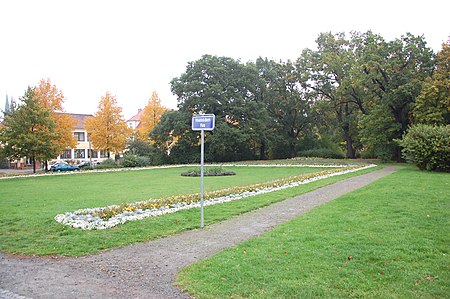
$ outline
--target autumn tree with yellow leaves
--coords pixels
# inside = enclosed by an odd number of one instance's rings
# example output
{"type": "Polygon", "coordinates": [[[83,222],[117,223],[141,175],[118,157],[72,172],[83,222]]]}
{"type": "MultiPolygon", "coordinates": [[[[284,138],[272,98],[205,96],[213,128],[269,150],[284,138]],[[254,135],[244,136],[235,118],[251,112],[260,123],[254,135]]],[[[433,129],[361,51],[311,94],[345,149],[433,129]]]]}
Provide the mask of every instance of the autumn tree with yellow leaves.
{"type": "Polygon", "coordinates": [[[60,153],[67,148],[76,148],[77,142],[74,137],[73,132],[76,122],[69,114],[65,114],[63,108],[64,96],[61,90],[59,90],[56,86],[51,84],[50,79],[41,79],[38,85],[34,89],[34,94],[42,108],[50,111],[50,115],[56,125],[55,132],[59,137],[54,141],[54,145],[60,153]]]}
{"type": "Polygon", "coordinates": [[[111,151],[117,153],[125,149],[127,140],[131,134],[131,129],[128,128],[125,121],[122,116],[122,108],[118,106],[116,98],[108,92],[106,92],[105,96],[102,97],[98,105],[98,110],[93,117],[86,119],[85,123],[85,127],[95,150],[102,150],[107,152],[109,159],[111,151]]]}
{"type": "Polygon", "coordinates": [[[140,119],[140,123],[137,129],[140,135],[145,139],[149,139],[149,134],[152,130],[159,122],[161,117],[168,109],[161,105],[161,101],[156,91],[153,91],[152,95],[144,109],[142,115],[140,119]]]}

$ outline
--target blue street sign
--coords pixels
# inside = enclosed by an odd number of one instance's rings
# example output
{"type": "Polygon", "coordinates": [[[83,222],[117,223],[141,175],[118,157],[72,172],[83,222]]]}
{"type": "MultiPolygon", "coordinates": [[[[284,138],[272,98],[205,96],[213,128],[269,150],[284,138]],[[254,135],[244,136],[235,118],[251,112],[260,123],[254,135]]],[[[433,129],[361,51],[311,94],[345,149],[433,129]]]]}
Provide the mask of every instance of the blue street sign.
{"type": "Polygon", "coordinates": [[[194,115],[192,118],[192,130],[196,131],[200,131],[204,130],[207,131],[211,131],[214,129],[215,123],[215,115],[213,114],[201,114],[199,115],[194,115]]]}

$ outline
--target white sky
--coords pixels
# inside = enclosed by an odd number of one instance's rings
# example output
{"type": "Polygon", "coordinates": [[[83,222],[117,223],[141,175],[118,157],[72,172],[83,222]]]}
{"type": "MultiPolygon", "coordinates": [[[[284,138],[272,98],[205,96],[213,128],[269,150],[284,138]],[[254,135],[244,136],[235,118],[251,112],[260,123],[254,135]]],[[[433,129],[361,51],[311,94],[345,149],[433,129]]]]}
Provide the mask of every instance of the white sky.
{"type": "Polygon", "coordinates": [[[0,0],[0,110],[4,109],[6,94],[17,99],[22,96],[28,85],[35,86],[41,78],[49,78],[65,95],[65,111],[75,113],[94,113],[101,96],[108,91],[115,95],[126,119],[145,106],[153,90],[157,91],[164,106],[176,108],[176,98],[170,91],[170,81],[184,72],[188,62],[197,60],[205,54],[231,57],[246,62],[260,56],[278,60],[297,59],[303,48],[315,48],[315,40],[320,32],[363,31],[371,30],[382,35],[387,40],[395,39],[408,32],[418,35],[424,35],[430,47],[437,52],[450,35],[450,1],[439,0],[419,1],[388,0],[369,1],[359,0],[323,1],[257,0],[168,0],[152,1],[127,0],[119,1],[105,0],[0,0]]]}

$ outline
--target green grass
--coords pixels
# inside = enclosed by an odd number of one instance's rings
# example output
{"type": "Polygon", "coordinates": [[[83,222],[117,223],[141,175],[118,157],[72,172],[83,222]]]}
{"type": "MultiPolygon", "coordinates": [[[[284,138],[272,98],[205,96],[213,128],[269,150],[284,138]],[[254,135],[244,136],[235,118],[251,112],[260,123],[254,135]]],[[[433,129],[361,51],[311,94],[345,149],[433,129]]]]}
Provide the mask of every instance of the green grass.
{"type": "Polygon", "coordinates": [[[250,240],[182,270],[177,279],[178,285],[197,298],[314,298],[318,297],[333,298],[450,298],[450,174],[421,172],[409,166],[400,171],[318,208],[303,216],[282,225],[262,236],[250,240]]]}
{"type": "MultiPolygon", "coordinates": [[[[9,180],[0,180],[0,251],[8,253],[46,255],[53,254],[75,256],[90,254],[102,250],[114,248],[173,234],[184,230],[199,228],[199,209],[194,209],[157,217],[153,217],[140,221],[133,221],[108,230],[94,231],[84,231],[63,226],[52,219],[58,214],[82,208],[97,207],[179,194],[199,193],[200,178],[183,177],[179,174],[189,168],[171,168],[134,171],[99,173],[82,173],[74,175],[21,178],[9,180]]],[[[335,177],[270,195],[258,196],[244,200],[205,208],[205,224],[207,225],[272,203],[355,174],[349,174],[341,178],[335,177]]],[[[227,177],[205,177],[205,190],[210,191],[234,186],[250,184],[303,173],[319,171],[321,168],[278,168],[228,167],[238,175],[227,177]]]]}

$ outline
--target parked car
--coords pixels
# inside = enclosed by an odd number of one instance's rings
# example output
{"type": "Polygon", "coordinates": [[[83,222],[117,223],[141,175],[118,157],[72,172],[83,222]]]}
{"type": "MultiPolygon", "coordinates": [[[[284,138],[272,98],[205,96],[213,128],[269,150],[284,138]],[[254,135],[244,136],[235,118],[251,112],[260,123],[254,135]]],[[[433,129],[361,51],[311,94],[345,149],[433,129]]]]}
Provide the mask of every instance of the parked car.
{"type": "Polygon", "coordinates": [[[53,162],[49,162],[47,166],[47,170],[50,171],[52,167],[53,166],[57,164],[58,163],[60,163],[69,164],[65,161],[51,161],[53,162]]]}
{"type": "Polygon", "coordinates": [[[77,166],[71,165],[65,162],[57,162],[50,167],[50,171],[56,172],[67,171],[78,171],[81,169],[77,166]]]}
{"type": "Polygon", "coordinates": [[[76,165],[77,166],[80,168],[91,166],[91,163],[88,161],[84,161],[76,165]]]}
{"type": "Polygon", "coordinates": [[[84,161],[76,165],[77,166],[80,168],[92,166],[98,165],[99,163],[100,162],[93,161],[92,163],[89,161],[84,161]]]}

